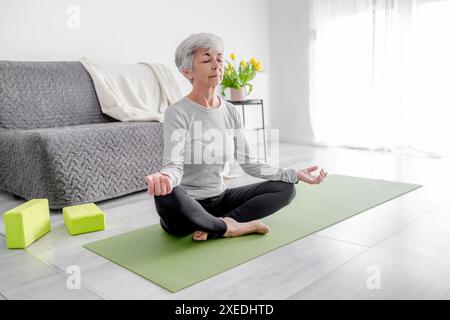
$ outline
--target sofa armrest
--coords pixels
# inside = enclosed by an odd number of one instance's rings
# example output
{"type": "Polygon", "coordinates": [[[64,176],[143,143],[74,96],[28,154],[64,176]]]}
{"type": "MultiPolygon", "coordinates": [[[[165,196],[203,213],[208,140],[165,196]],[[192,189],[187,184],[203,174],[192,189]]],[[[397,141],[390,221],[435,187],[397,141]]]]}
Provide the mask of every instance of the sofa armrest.
{"type": "Polygon", "coordinates": [[[162,124],[157,122],[119,122],[117,123],[96,124],[56,128],[25,130],[6,130],[10,133],[2,134],[0,139],[9,149],[7,159],[1,161],[0,167],[8,179],[4,189],[27,199],[38,195],[49,199],[50,208],[60,208],[64,206],[104,200],[147,189],[143,177],[158,170],[161,166],[163,145],[162,130],[162,124]],[[30,188],[26,185],[33,179],[30,188]]]}
{"type": "Polygon", "coordinates": [[[26,130],[12,130],[0,129],[0,148],[1,152],[0,161],[0,189],[5,190],[21,197],[28,198],[41,198],[48,194],[48,188],[49,176],[45,175],[49,172],[42,169],[48,165],[48,158],[45,151],[44,142],[40,133],[26,130]]]}

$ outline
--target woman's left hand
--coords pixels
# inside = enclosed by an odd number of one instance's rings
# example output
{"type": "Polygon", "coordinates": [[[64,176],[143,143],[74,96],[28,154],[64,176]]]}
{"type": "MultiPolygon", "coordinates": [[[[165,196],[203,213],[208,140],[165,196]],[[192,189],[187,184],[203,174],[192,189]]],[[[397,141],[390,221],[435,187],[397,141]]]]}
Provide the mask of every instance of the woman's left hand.
{"type": "Polygon", "coordinates": [[[328,174],[329,173],[325,172],[322,168],[319,175],[313,175],[312,172],[316,171],[318,168],[318,166],[312,166],[305,169],[301,169],[297,170],[297,176],[299,180],[299,181],[303,181],[310,184],[318,184],[322,182],[328,174]]]}

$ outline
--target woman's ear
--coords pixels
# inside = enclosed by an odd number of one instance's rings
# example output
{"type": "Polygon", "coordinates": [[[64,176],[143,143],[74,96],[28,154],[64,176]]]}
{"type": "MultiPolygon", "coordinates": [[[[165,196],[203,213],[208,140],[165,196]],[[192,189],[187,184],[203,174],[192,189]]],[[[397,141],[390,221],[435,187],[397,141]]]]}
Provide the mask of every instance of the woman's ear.
{"type": "Polygon", "coordinates": [[[191,70],[187,69],[183,69],[183,74],[186,78],[192,82],[193,80],[193,72],[191,70]]]}

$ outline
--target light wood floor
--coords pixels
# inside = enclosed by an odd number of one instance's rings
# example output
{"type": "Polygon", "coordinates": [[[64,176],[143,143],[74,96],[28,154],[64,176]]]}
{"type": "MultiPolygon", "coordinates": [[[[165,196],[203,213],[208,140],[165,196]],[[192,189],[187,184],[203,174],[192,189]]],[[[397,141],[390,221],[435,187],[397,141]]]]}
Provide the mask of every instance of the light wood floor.
{"type": "MultiPolygon", "coordinates": [[[[52,231],[24,250],[8,250],[5,246],[3,221],[0,225],[0,299],[210,299],[450,299],[450,207],[448,182],[450,175],[449,160],[338,148],[321,148],[284,143],[280,145],[281,156],[280,166],[287,168],[303,168],[316,163],[331,173],[423,184],[421,188],[290,244],[173,294],[127,270],[83,248],[82,244],[158,223],[159,221],[152,197],[143,192],[97,203],[106,214],[107,230],[73,237],[68,234],[63,223],[61,212],[51,212],[52,231]],[[67,267],[75,264],[81,268],[81,289],[69,290],[66,285],[67,267]],[[372,279],[374,267],[378,271],[380,288],[370,289],[367,283],[372,279]]],[[[0,214],[20,204],[24,201],[0,191],[0,214]]],[[[226,181],[229,187],[261,181],[248,175],[226,181]]]]}

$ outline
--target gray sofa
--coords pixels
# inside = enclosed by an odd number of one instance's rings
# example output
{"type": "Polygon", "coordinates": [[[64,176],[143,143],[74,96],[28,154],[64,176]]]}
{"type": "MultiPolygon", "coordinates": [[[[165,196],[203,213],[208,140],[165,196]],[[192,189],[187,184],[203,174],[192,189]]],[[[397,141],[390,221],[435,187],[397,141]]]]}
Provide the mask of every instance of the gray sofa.
{"type": "Polygon", "coordinates": [[[0,189],[26,199],[39,198],[48,198],[51,209],[59,209],[65,206],[104,200],[147,189],[143,177],[160,169],[162,161],[163,140],[162,123],[156,122],[120,122],[108,117],[102,113],[91,78],[82,65],[75,61],[58,62],[0,61],[0,189]]]}

